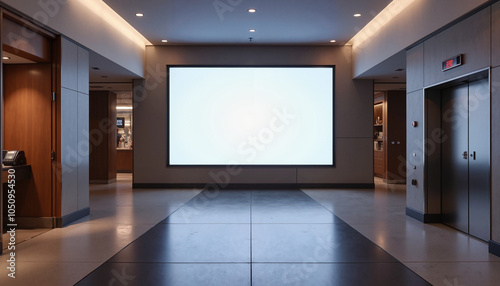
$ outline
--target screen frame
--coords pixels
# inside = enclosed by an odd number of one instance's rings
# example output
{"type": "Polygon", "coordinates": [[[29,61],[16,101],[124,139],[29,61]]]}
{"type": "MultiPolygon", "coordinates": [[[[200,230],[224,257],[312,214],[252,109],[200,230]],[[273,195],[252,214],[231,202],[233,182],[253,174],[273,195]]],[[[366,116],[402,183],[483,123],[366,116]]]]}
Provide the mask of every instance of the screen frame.
{"type": "Polygon", "coordinates": [[[166,67],[166,130],[166,168],[174,168],[178,167],[183,168],[187,167],[200,168],[206,167],[217,168],[228,166],[251,168],[257,167],[260,168],[317,168],[332,168],[336,167],[336,124],[336,114],[335,110],[336,104],[336,65],[203,65],[167,64],[166,67]],[[319,165],[309,164],[305,165],[297,164],[202,164],[194,165],[190,164],[186,165],[180,164],[170,164],[170,68],[331,68],[332,70],[332,129],[332,165],[319,165]]]}

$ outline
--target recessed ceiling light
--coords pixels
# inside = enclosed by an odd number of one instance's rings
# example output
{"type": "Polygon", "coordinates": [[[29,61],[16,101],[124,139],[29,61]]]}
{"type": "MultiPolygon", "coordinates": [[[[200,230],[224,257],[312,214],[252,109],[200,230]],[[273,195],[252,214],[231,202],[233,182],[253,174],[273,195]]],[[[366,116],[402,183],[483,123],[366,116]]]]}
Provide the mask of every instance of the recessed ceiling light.
{"type": "Polygon", "coordinates": [[[250,29],[249,32],[256,32],[256,30],[254,29],[250,29]]]}
{"type": "Polygon", "coordinates": [[[252,8],[251,8],[247,10],[249,13],[255,13],[256,11],[256,9],[252,8]]]}
{"type": "Polygon", "coordinates": [[[130,106],[117,106],[116,109],[119,110],[131,110],[134,108],[130,106]]]}
{"type": "Polygon", "coordinates": [[[142,13],[136,13],[135,15],[138,17],[142,17],[145,15],[142,13]]]}
{"type": "Polygon", "coordinates": [[[356,17],[360,17],[363,15],[359,13],[357,13],[352,16],[356,17]]]}
{"type": "Polygon", "coordinates": [[[167,43],[169,41],[165,39],[164,39],[160,42],[167,43]]]}
{"type": "Polygon", "coordinates": [[[335,43],[337,41],[335,40],[330,40],[331,43],[335,43]]]}
{"type": "Polygon", "coordinates": [[[11,57],[5,56],[3,56],[3,60],[9,60],[10,58],[11,57]]]}

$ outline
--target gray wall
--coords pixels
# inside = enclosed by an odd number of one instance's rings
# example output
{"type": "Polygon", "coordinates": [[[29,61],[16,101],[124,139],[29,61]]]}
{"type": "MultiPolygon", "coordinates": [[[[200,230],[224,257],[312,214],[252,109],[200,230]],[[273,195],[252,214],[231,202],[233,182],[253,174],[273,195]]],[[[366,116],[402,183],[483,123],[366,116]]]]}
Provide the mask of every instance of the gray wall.
{"type": "Polygon", "coordinates": [[[421,128],[408,127],[407,136],[408,141],[407,145],[409,164],[411,164],[412,153],[417,153],[416,165],[417,169],[409,171],[407,179],[407,206],[424,214],[441,214],[439,195],[434,187],[428,188],[426,184],[436,180],[430,172],[425,173],[424,166],[424,157],[429,170],[433,168],[432,161],[435,159],[429,150],[424,154],[424,142],[437,143],[435,139],[425,133],[424,127],[436,104],[431,100],[433,96],[428,89],[428,99],[424,96],[424,90],[434,85],[485,69],[491,68],[491,173],[492,223],[491,228],[493,241],[500,242],[500,208],[496,207],[500,204],[500,71],[497,66],[500,65],[500,1],[493,5],[456,24],[444,31],[407,51],[407,89],[408,111],[407,122],[408,126],[414,121],[419,121],[421,128]],[[446,72],[441,71],[441,62],[459,54],[464,54],[464,65],[446,72]],[[416,179],[420,182],[416,187],[411,185],[411,179],[416,179]]]}
{"type": "Polygon", "coordinates": [[[492,136],[491,140],[492,152],[491,162],[492,166],[492,174],[491,172],[492,183],[492,240],[500,243],[500,208],[497,206],[500,206],[500,66],[500,2],[499,2],[492,6],[492,65],[493,67],[491,75],[491,86],[492,92],[491,96],[492,100],[491,105],[491,124],[492,136]]]}
{"type": "Polygon", "coordinates": [[[61,72],[61,157],[62,173],[61,210],[62,216],[70,214],[89,207],[89,140],[88,136],[89,130],[89,51],[64,38],[62,39],[61,72]]]}
{"type": "Polygon", "coordinates": [[[135,81],[134,94],[135,105],[134,114],[134,183],[139,184],[151,183],[164,184],[187,183],[202,184],[214,181],[209,173],[225,170],[223,168],[191,167],[166,167],[166,117],[166,64],[216,65],[336,65],[335,93],[336,119],[335,133],[336,139],[336,166],[319,168],[269,167],[245,167],[240,175],[230,177],[230,183],[352,183],[369,184],[373,183],[373,146],[372,135],[373,89],[372,81],[364,80],[352,80],[351,47],[302,46],[148,46],[146,52],[146,71],[145,82],[135,81]]]}
{"type": "Polygon", "coordinates": [[[388,9],[384,17],[375,22],[374,26],[366,33],[361,33],[360,37],[368,37],[368,39],[359,45],[354,44],[354,77],[362,77],[379,64],[423,38],[478,7],[494,0],[441,0],[437,1],[429,0],[424,1],[401,1],[392,9],[388,9]],[[402,2],[410,3],[409,7],[401,11],[402,2]]]}

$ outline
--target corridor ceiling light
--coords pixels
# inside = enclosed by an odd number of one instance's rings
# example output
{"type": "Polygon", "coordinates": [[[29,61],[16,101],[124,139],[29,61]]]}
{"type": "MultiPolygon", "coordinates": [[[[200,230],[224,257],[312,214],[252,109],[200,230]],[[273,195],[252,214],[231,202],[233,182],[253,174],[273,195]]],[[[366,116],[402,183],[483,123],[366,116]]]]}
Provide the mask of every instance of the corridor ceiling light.
{"type": "Polygon", "coordinates": [[[257,31],[254,29],[250,29],[249,32],[253,32],[252,33],[257,31]]]}
{"type": "Polygon", "coordinates": [[[249,13],[255,13],[256,11],[256,9],[252,8],[251,8],[247,10],[249,13]]]}
{"type": "Polygon", "coordinates": [[[363,15],[359,13],[357,13],[352,16],[356,17],[360,17],[363,15]]]}
{"type": "Polygon", "coordinates": [[[138,17],[142,17],[145,15],[142,13],[136,13],[135,15],[138,17]]]}
{"type": "Polygon", "coordinates": [[[335,40],[330,40],[331,43],[335,43],[337,41],[335,40]]]}
{"type": "Polygon", "coordinates": [[[169,41],[165,39],[164,39],[160,41],[163,43],[167,43],[169,41]]]}
{"type": "Polygon", "coordinates": [[[3,56],[3,60],[9,60],[10,58],[11,57],[5,56],[3,56]]]}
{"type": "Polygon", "coordinates": [[[131,110],[134,108],[130,106],[117,106],[116,109],[119,110],[131,110]]]}

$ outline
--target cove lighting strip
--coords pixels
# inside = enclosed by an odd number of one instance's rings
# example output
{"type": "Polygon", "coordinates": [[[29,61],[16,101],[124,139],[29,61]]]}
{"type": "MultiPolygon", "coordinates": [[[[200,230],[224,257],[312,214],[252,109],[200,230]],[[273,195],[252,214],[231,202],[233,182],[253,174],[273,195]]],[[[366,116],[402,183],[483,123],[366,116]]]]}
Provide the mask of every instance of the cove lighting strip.
{"type": "Polygon", "coordinates": [[[367,40],[377,34],[383,27],[404,10],[417,0],[394,0],[376,16],[364,27],[346,44],[351,45],[355,48],[357,48],[363,44],[367,40]]]}
{"type": "Polygon", "coordinates": [[[144,50],[145,50],[146,45],[153,45],[147,39],[126,21],[117,13],[102,0],[78,0],[81,4],[85,6],[92,12],[98,16],[104,21],[114,28],[123,35],[144,50]]]}

